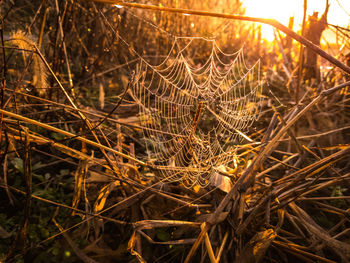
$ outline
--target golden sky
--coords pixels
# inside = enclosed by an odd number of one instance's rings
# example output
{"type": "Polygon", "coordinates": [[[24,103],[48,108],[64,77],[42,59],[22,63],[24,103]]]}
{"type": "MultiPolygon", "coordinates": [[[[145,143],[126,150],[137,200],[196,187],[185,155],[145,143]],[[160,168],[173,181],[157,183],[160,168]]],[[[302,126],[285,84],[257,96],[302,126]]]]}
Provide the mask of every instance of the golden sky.
{"type": "MultiPolygon", "coordinates": [[[[303,0],[244,0],[242,1],[246,8],[246,15],[251,16],[269,18],[273,18],[286,25],[288,25],[289,17],[294,15],[295,19],[294,30],[299,30],[302,22],[303,12],[303,0]]],[[[330,7],[328,15],[328,23],[344,27],[348,27],[350,24],[350,0],[329,0],[330,7]]],[[[312,15],[314,11],[319,12],[319,16],[325,11],[326,0],[308,0],[307,13],[308,15],[312,15]]],[[[274,39],[273,31],[270,26],[262,26],[262,33],[264,38],[270,41],[274,39]]]]}

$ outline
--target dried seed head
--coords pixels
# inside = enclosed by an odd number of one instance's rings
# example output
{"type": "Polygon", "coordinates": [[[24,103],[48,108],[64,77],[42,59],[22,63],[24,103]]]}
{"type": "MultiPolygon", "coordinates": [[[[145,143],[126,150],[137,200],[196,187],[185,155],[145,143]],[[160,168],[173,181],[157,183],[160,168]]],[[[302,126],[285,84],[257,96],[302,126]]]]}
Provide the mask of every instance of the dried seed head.
{"type": "Polygon", "coordinates": [[[47,69],[44,63],[36,52],[37,48],[35,43],[30,35],[26,35],[24,32],[20,30],[15,32],[11,36],[11,42],[15,45],[20,49],[22,49],[23,59],[27,59],[31,52],[33,52],[33,63],[31,63],[32,67],[32,73],[33,75],[31,84],[35,87],[40,96],[44,96],[46,89],[48,86],[47,78],[48,76],[47,69]]]}

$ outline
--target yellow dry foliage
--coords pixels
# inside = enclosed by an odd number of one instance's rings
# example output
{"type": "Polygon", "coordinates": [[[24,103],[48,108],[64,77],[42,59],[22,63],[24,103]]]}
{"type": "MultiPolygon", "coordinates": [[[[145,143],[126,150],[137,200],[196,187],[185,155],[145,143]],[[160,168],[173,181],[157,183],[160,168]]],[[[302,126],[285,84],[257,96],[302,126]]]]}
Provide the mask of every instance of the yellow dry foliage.
{"type": "Polygon", "coordinates": [[[25,60],[33,53],[33,63],[31,63],[32,67],[32,84],[36,89],[41,96],[45,94],[45,91],[48,86],[47,78],[48,74],[45,64],[40,57],[36,52],[37,48],[35,43],[30,36],[26,35],[24,32],[19,30],[15,32],[11,35],[11,42],[20,49],[22,50],[23,58],[25,60]]]}
{"type": "Polygon", "coordinates": [[[120,183],[119,181],[115,181],[111,183],[110,183],[102,188],[100,191],[100,192],[94,206],[94,212],[96,213],[100,211],[104,208],[106,201],[109,195],[114,188],[120,185],[120,183]]]}

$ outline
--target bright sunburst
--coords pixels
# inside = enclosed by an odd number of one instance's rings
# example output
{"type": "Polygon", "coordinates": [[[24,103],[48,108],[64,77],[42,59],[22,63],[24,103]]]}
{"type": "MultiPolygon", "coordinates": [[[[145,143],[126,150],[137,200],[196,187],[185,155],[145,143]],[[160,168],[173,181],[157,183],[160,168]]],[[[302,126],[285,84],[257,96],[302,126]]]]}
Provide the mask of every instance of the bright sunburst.
{"type": "MultiPolygon", "coordinates": [[[[277,20],[285,25],[288,25],[289,17],[293,16],[295,17],[294,30],[299,30],[303,14],[303,0],[296,0],[292,1],[288,0],[244,0],[243,2],[246,8],[246,14],[249,16],[272,18],[277,20]]],[[[350,1],[346,0],[329,0],[330,7],[328,15],[328,21],[329,23],[345,27],[350,24],[350,16],[348,15],[350,12],[350,1]]],[[[307,0],[307,14],[311,16],[313,12],[319,12],[319,17],[324,12],[326,4],[326,0],[307,0]]],[[[270,41],[274,39],[273,29],[269,26],[263,24],[262,29],[262,34],[264,38],[270,41]]]]}

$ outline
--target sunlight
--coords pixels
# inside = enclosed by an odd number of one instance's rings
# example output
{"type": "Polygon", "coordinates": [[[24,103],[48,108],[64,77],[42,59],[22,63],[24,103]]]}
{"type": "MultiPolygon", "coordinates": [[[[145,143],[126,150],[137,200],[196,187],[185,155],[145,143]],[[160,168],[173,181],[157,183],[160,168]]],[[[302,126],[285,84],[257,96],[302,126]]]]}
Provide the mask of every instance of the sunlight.
{"type": "MultiPolygon", "coordinates": [[[[303,14],[303,0],[297,0],[293,1],[285,0],[267,0],[263,1],[259,0],[244,0],[243,2],[246,8],[246,14],[249,16],[277,19],[276,20],[287,26],[288,25],[289,17],[293,16],[295,17],[294,24],[294,30],[299,30],[301,26],[303,14]]],[[[328,22],[331,24],[347,27],[350,23],[350,18],[348,14],[350,11],[350,1],[344,0],[329,0],[330,6],[328,17],[328,22]]],[[[313,12],[319,12],[320,17],[325,10],[326,0],[307,0],[307,15],[312,15],[313,12]]],[[[263,38],[269,41],[274,41],[274,36],[272,27],[267,25],[262,25],[262,34],[263,38]]]]}

